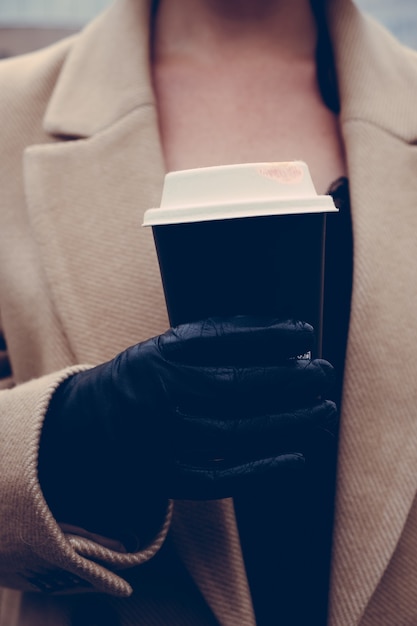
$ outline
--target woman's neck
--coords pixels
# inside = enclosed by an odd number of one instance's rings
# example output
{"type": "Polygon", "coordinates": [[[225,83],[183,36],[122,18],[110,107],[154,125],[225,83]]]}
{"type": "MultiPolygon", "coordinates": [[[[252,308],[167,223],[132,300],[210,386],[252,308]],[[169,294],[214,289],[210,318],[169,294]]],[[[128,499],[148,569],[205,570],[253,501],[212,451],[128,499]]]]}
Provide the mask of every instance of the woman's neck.
{"type": "Polygon", "coordinates": [[[242,61],[246,56],[261,55],[273,55],[277,60],[304,61],[314,58],[317,37],[315,20],[308,0],[160,0],[155,21],[154,42],[154,53],[156,62],[167,59],[186,60],[211,64],[241,55],[242,61]]]}

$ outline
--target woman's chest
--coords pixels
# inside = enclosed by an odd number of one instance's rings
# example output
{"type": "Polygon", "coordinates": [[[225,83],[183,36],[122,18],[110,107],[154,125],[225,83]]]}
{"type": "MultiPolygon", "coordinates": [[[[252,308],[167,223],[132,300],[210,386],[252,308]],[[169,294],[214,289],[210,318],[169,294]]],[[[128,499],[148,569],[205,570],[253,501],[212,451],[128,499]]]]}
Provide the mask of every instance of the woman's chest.
{"type": "Polygon", "coordinates": [[[324,194],[332,181],[345,173],[344,156],[337,117],[323,104],[314,81],[310,79],[303,82],[300,77],[283,77],[282,83],[274,76],[267,72],[263,75],[261,69],[258,74],[227,75],[220,72],[215,75],[192,75],[179,71],[166,69],[155,74],[155,88],[157,96],[160,131],[167,170],[176,170],[230,163],[302,160],[308,164],[318,192],[324,194]]]}

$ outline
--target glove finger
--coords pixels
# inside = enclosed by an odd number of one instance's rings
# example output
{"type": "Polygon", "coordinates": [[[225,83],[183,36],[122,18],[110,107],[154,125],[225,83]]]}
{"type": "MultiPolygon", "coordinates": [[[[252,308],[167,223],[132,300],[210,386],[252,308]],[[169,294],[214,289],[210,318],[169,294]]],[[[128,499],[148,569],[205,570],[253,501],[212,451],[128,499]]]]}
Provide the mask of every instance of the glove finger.
{"type": "Polygon", "coordinates": [[[319,429],[334,433],[337,422],[337,406],[331,401],[324,401],[311,407],[278,414],[269,414],[239,419],[228,419],[187,416],[177,412],[178,423],[175,429],[175,445],[177,458],[191,460],[222,458],[236,461],[275,455],[289,449],[301,449],[306,443],[314,430],[319,429]]]}
{"type": "Polygon", "coordinates": [[[171,479],[167,486],[167,496],[174,499],[211,500],[216,499],[222,499],[235,496],[269,476],[278,480],[284,480],[295,473],[303,472],[304,466],[304,457],[299,453],[294,452],[280,455],[272,458],[265,458],[238,465],[228,466],[222,461],[214,462],[206,467],[193,466],[181,464],[177,464],[171,475],[171,479]]]}
{"type": "Polygon", "coordinates": [[[217,415],[242,417],[277,411],[287,408],[308,406],[327,394],[334,381],[333,367],[327,362],[322,360],[294,359],[283,366],[251,367],[246,368],[228,367],[211,367],[201,368],[194,366],[176,365],[172,375],[165,379],[165,386],[169,389],[172,405],[178,406],[183,413],[206,415],[217,415]]]}
{"type": "Polygon", "coordinates": [[[206,365],[239,365],[275,363],[307,353],[313,349],[315,340],[313,327],[306,323],[296,320],[283,320],[265,316],[242,316],[211,318],[174,327],[159,337],[159,348],[165,358],[177,362],[206,365]]]}

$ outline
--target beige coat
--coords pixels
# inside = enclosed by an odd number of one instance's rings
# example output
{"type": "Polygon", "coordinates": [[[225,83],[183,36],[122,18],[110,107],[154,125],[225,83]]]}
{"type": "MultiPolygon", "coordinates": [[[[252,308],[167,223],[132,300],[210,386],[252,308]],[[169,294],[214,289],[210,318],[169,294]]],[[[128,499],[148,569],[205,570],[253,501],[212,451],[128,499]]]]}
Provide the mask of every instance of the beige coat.
{"type": "MultiPolygon", "coordinates": [[[[28,592],[5,590],[0,597],[0,626],[80,626],[79,616],[90,611],[100,625],[254,626],[254,621],[231,502],[177,503],[151,545],[134,554],[124,554],[96,537],[84,537],[55,523],[41,495],[36,470],[38,437],[49,398],[57,384],[73,371],[107,359],[127,346],[164,330],[167,324],[151,233],[140,227],[144,210],[159,203],[164,170],[148,61],[148,0],[120,0],[81,34],[38,53],[4,62],[0,70],[1,167],[0,172],[0,329],[8,346],[0,349],[0,371],[9,357],[14,376],[4,379],[0,400],[0,578],[3,585],[28,592]],[[41,587],[65,595],[31,593],[41,587]],[[92,589],[103,595],[83,593],[92,589]],[[169,527],[168,540],[160,547],[169,527]]],[[[387,33],[359,14],[349,0],[330,1],[330,24],[342,97],[341,123],[351,187],[355,249],[353,299],[344,391],[329,625],[334,626],[415,626],[417,622],[417,306],[417,55],[400,47],[387,33]]]]}

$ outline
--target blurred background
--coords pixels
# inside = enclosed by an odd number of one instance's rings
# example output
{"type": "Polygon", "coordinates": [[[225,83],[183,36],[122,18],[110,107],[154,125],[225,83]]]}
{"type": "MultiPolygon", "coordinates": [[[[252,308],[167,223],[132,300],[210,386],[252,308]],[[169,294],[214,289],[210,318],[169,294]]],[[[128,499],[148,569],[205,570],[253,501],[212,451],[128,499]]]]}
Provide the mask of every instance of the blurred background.
{"type": "MultiPolygon", "coordinates": [[[[112,2],[110,0],[0,0],[0,58],[28,52],[47,45],[78,30],[112,2]]],[[[402,41],[406,44],[417,49],[417,0],[354,0],[358,5],[386,26],[402,41]]]]}

